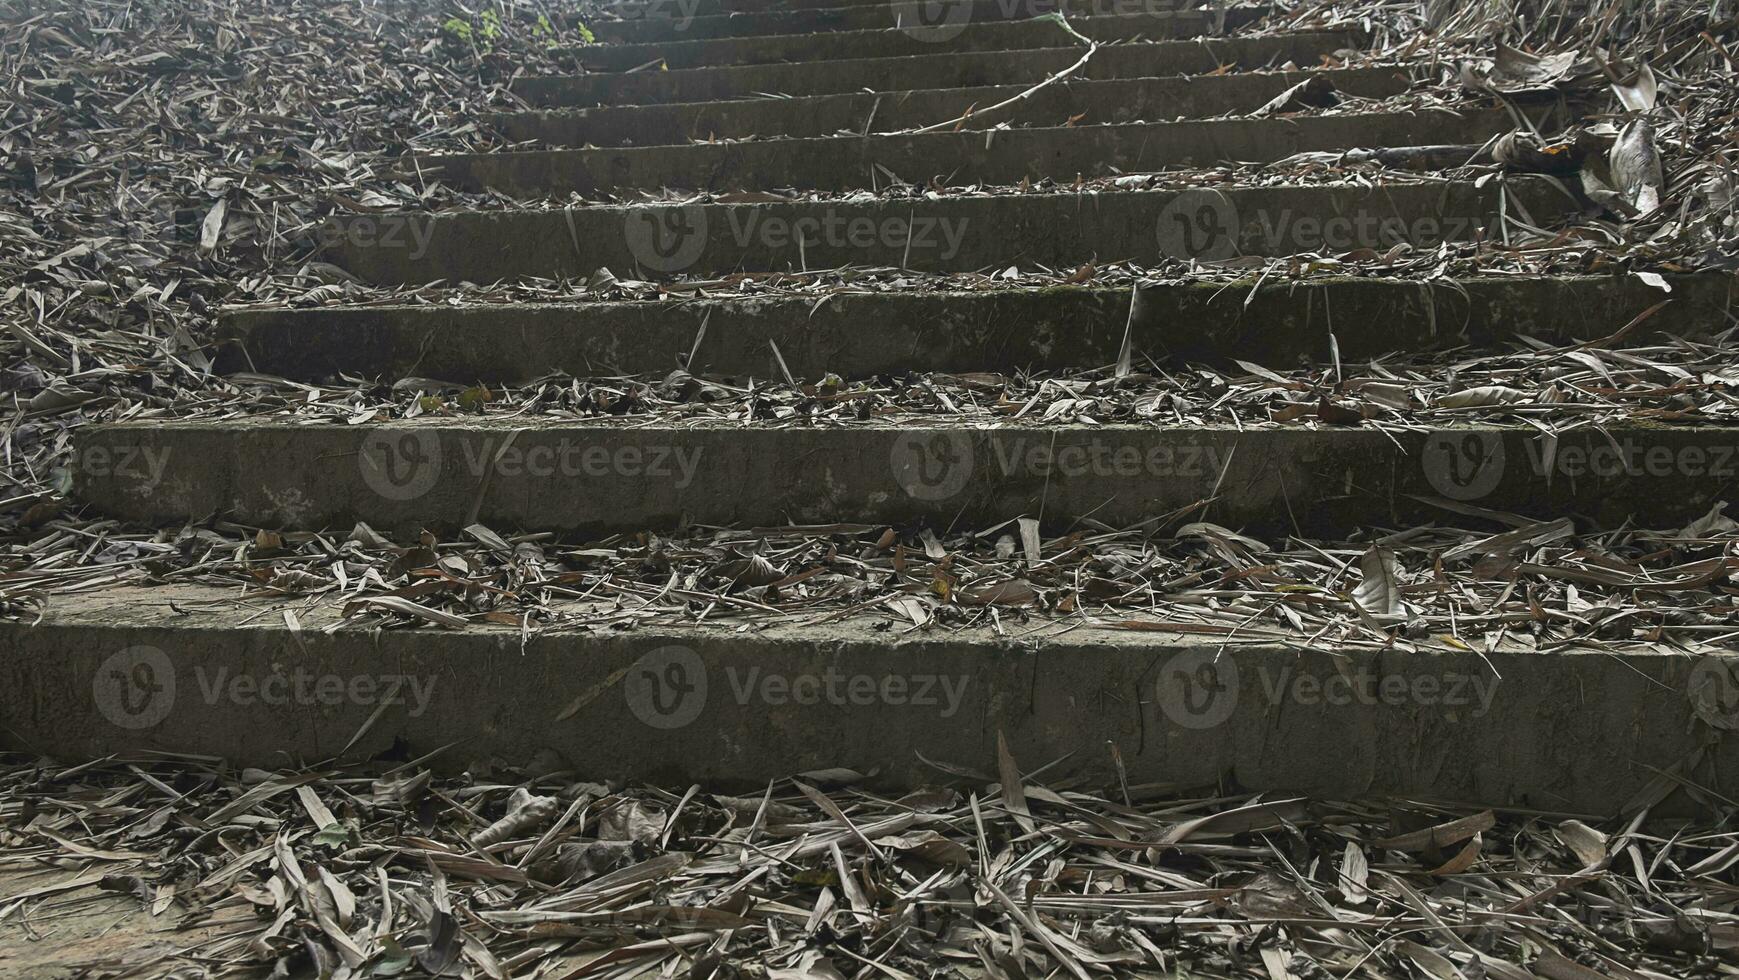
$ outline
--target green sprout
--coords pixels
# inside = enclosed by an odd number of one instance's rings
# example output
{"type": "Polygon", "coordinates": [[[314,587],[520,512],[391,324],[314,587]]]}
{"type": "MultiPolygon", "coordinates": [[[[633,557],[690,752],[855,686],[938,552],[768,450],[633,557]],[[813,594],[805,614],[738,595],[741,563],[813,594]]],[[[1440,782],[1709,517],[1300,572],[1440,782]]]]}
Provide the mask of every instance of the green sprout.
{"type": "Polygon", "coordinates": [[[472,42],[473,38],[472,28],[468,22],[456,17],[448,19],[442,26],[443,31],[468,44],[472,42]]]}

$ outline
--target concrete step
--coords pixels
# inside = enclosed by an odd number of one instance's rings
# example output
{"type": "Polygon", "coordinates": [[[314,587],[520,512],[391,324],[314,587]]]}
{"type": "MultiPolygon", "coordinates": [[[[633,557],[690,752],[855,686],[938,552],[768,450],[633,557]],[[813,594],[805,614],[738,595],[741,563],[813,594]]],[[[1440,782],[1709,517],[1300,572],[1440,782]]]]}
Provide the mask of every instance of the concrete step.
{"type": "MultiPolygon", "coordinates": [[[[835,60],[1062,47],[1075,43],[1063,26],[1049,19],[932,27],[896,28],[842,32],[672,41],[649,44],[598,44],[569,49],[568,54],[589,71],[618,72],[654,65],[677,69],[717,66],[745,66],[789,62],[824,62],[835,60]]],[[[1078,33],[1095,41],[1106,42],[1143,38],[1151,40],[1214,36],[1245,26],[1265,15],[1265,8],[1241,7],[1217,11],[1181,11],[1085,18],[1069,26],[1078,33]]]]}
{"type": "Polygon", "coordinates": [[[871,0],[620,0],[606,5],[609,13],[624,20],[649,19],[679,19],[686,17],[763,14],[777,12],[815,10],[865,6],[871,0]]]}
{"type": "MultiPolygon", "coordinates": [[[[839,293],[820,303],[806,295],[712,300],[453,307],[444,305],[236,309],[222,313],[219,371],[251,370],[312,382],[347,374],[391,380],[413,375],[467,384],[519,383],[556,371],[580,376],[656,374],[670,371],[707,326],[689,369],[704,376],[779,377],[770,342],[796,377],[816,382],[829,372],[854,379],[921,369],[946,372],[1060,371],[1115,363],[1127,326],[1137,358],[1245,359],[1276,368],[1331,359],[1330,331],[1341,357],[1349,361],[1467,344],[1486,345],[1521,335],[1564,344],[1607,336],[1662,299],[1660,291],[1632,276],[1559,278],[1466,278],[1429,283],[1355,278],[1275,282],[1266,285],[1203,283],[1157,284],[1142,288],[1139,317],[1130,321],[1130,289],[1077,287],[936,293],[910,291],[839,293]]],[[[1727,275],[1670,276],[1672,313],[1651,322],[1684,337],[1726,329],[1739,305],[1739,280],[1727,275]]]]}
{"type": "MultiPolygon", "coordinates": [[[[873,8],[886,10],[895,5],[909,5],[923,0],[891,0],[879,4],[871,0],[632,0],[610,4],[607,11],[619,21],[586,22],[594,31],[606,24],[641,21],[668,22],[692,21],[704,17],[742,17],[800,13],[807,11],[833,11],[843,8],[873,8]]],[[[1171,9],[1179,5],[1167,0],[1067,0],[1060,9],[1069,18],[1106,13],[1127,13],[1156,9],[1171,9]]],[[[1028,16],[1041,16],[1058,9],[1058,0],[999,0],[996,9],[1029,10],[1028,16]]],[[[931,7],[939,12],[961,5],[975,5],[983,0],[931,0],[931,7]]]]}
{"type": "Polygon", "coordinates": [[[66,760],[139,752],[191,753],[259,767],[444,749],[435,765],[453,769],[486,757],[525,759],[555,749],[585,777],[754,790],[797,772],[841,766],[876,775],[870,785],[898,788],[945,778],[923,759],[994,775],[1000,736],[1026,768],[1047,764],[1047,784],[1087,775],[1099,785],[1158,783],[1355,798],[1399,797],[1616,815],[1635,794],[1697,752],[1701,761],[1677,776],[1729,796],[1739,773],[1739,741],[1711,739],[1695,686],[1732,676],[1732,655],[1695,657],[1657,646],[1538,651],[1508,642],[1478,653],[1427,640],[1414,648],[1249,642],[1112,628],[1105,620],[1153,621],[1141,611],[1075,619],[1056,636],[1029,630],[1018,645],[975,626],[902,637],[863,621],[804,626],[776,623],[751,632],[705,624],[620,631],[554,626],[522,636],[517,628],[477,621],[463,629],[386,629],[340,618],[341,601],[239,599],[235,588],[172,584],[70,595],[51,604],[39,625],[0,621],[0,707],[6,744],[66,760]],[[301,628],[291,632],[281,612],[292,608],[301,628]]]}
{"type": "Polygon", "coordinates": [[[493,191],[515,199],[559,198],[573,192],[587,197],[641,190],[721,191],[788,189],[842,192],[883,187],[895,182],[915,185],[976,183],[1010,185],[1049,178],[1060,181],[1235,162],[1272,162],[1300,152],[1450,143],[1479,145],[1512,130],[1517,122],[1510,110],[1494,108],[1468,111],[1378,112],[1277,119],[1235,119],[869,136],[841,136],[626,148],[537,150],[419,157],[405,165],[406,171],[471,191],[493,191]]]}
{"type": "Polygon", "coordinates": [[[590,206],[548,210],[343,215],[321,229],[327,257],[365,280],[382,283],[428,283],[438,279],[489,282],[526,276],[587,278],[603,267],[640,278],[665,274],[707,275],[862,266],[933,272],[1027,267],[1072,268],[1090,260],[1225,259],[1240,255],[1276,256],[1470,240],[1500,235],[1498,214],[1518,215],[1536,227],[1550,227],[1579,207],[1560,185],[1537,177],[1485,182],[1386,181],[1367,185],[1287,185],[1096,193],[1038,193],[992,196],[722,204],[590,206]]]}
{"type": "MultiPolygon", "coordinates": [[[[706,16],[734,15],[739,16],[871,6],[888,7],[890,3],[877,4],[870,0],[631,0],[611,4],[608,12],[624,20],[696,18],[706,16]]],[[[1153,0],[1064,0],[1059,7],[1059,0],[999,0],[1001,8],[1012,9],[1022,6],[1036,16],[1059,10],[1070,18],[1106,13],[1131,12],[1149,9],[1153,0]]],[[[935,7],[955,6],[955,0],[932,0],[935,7]]],[[[891,0],[892,4],[908,5],[913,0],[891,0]]]]}
{"type": "Polygon", "coordinates": [[[1029,514],[1056,531],[1089,519],[1116,528],[1199,518],[1261,534],[1342,537],[1366,526],[1413,527],[1445,516],[1429,499],[1447,498],[1539,518],[1585,515],[1603,526],[1681,527],[1730,494],[1739,466],[1739,431],[1731,427],[1620,423],[1559,429],[1554,437],[1530,425],[1448,424],[1347,428],[1017,424],[977,429],[934,417],[884,418],[858,424],[724,422],[685,415],[673,422],[636,418],[589,420],[503,415],[358,424],[247,417],[212,421],[151,420],[92,426],[75,433],[72,479],[76,498],[104,516],[163,526],[220,515],[250,526],[343,531],[362,521],[393,534],[485,524],[591,535],[705,525],[756,527],[839,522],[987,526],[1029,514]]]}
{"type": "MultiPolygon", "coordinates": [[[[694,102],[750,98],[766,93],[811,95],[1038,83],[1077,63],[1085,51],[1077,45],[1010,51],[937,52],[892,59],[861,54],[833,61],[805,61],[783,64],[526,78],[514,83],[514,92],[535,106],[550,107],[694,102]]],[[[1215,72],[1224,67],[1314,66],[1325,56],[1360,43],[1359,37],[1347,32],[1308,32],[1267,37],[1130,43],[1102,47],[1075,75],[1089,79],[1134,78],[1215,72]]]]}
{"type": "Polygon", "coordinates": [[[1031,88],[1026,84],[896,92],[843,94],[783,99],[760,99],[500,113],[483,116],[483,121],[513,141],[535,141],[548,146],[655,146],[744,137],[816,137],[848,133],[892,132],[929,126],[975,111],[959,128],[975,130],[1004,124],[1054,126],[1074,121],[1087,125],[1204,117],[1252,111],[1316,74],[1328,79],[1339,92],[1365,98],[1386,98],[1406,91],[1411,83],[1404,69],[1388,67],[1315,72],[1259,72],[1221,75],[1058,82],[1005,109],[986,115],[984,111],[1031,88]]]}
{"type": "Polygon", "coordinates": [[[915,0],[891,3],[874,3],[751,12],[719,12],[715,4],[705,8],[696,1],[667,0],[662,8],[637,18],[592,24],[591,29],[599,42],[633,43],[900,28],[949,27],[1029,19],[1061,10],[1072,24],[1092,16],[1166,12],[1200,6],[1192,0],[1094,0],[1060,3],[1055,0],[915,0]]]}

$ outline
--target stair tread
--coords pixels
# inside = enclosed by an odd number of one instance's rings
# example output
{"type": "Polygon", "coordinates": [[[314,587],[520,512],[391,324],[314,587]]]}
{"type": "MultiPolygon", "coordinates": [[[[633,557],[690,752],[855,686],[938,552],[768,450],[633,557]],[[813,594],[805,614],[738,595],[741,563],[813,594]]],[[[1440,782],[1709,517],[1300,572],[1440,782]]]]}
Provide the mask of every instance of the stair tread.
{"type": "MultiPolygon", "coordinates": [[[[899,289],[735,294],[719,283],[720,295],[664,299],[403,305],[233,308],[222,313],[220,371],[255,370],[310,381],[345,373],[391,380],[408,375],[494,384],[532,379],[552,372],[634,374],[667,372],[692,349],[688,370],[700,375],[777,376],[769,344],[777,344],[788,371],[815,382],[829,372],[851,379],[910,370],[1032,372],[1115,362],[1126,336],[1136,358],[1221,360],[1235,358],[1279,368],[1305,361],[1374,359],[1401,348],[1413,356],[1454,345],[1485,345],[1523,335],[1542,341],[1574,342],[1605,337],[1668,296],[1635,276],[1468,276],[1439,279],[1313,277],[1270,282],[1255,290],[1249,282],[1211,281],[1148,284],[1141,289],[1140,316],[1132,319],[1130,285],[995,286],[978,290],[932,289],[908,280],[899,289]]],[[[1688,337],[1720,331],[1739,296],[1739,280],[1718,274],[1668,276],[1673,315],[1648,322],[1629,341],[1640,344],[1658,328],[1688,337]]]]}
{"type": "MultiPolygon", "coordinates": [[[[940,4],[924,0],[890,3],[864,3],[860,2],[820,8],[701,13],[696,4],[690,12],[671,11],[665,16],[650,16],[598,23],[591,26],[598,39],[624,43],[639,43],[695,38],[746,37],[781,34],[819,33],[892,27],[1019,21],[1045,16],[1058,5],[1006,0],[970,0],[940,4]]],[[[1067,13],[1071,24],[1097,16],[1199,8],[1203,5],[1193,0],[1166,3],[1159,0],[1108,0],[1099,7],[1067,13]]]]}
{"type": "Polygon", "coordinates": [[[1645,788],[1658,770],[1642,762],[1710,751],[1710,766],[1731,772],[1733,752],[1704,744],[1688,688],[1708,665],[1661,647],[1524,649],[1514,640],[1476,651],[1429,637],[1401,649],[1352,637],[1302,648],[1257,634],[1180,635],[1141,610],[1045,629],[1004,610],[999,623],[908,634],[909,620],[888,609],[847,622],[778,624],[746,632],[725,607],[720,622],[614,630],[550,625],[531,633],[472,614],[461,628],[370,628],[407,620],[363,603],[346,622],[344,596],[276,598],[256,588],[170,583],[65,596],[35,626],[1,622],[0,700],[12,734],[41,751],[84,756],[157,749],[222,757],[238,765],[407,751],[414,756],[463,743],[456,761],[554,750],[584,763],[589,779],[674,773],[715,786],[753,785],[824,767],[852,767],[895,785],[933,780],[932,761],[973,765],[1011,752],[1031,759],[1097,756],[1116,745],[1118,774],[1132,783],[1211,785],[1231,774],[1246,788],[1351,796],[1394,795],[1529,806],[1545,797],[1556,811],[1610,812],[1645,788]],[[1428,767],[1416,766],[1420,725],[1458,747],[1428,767]],[[1104,629],[1106,620],[1140,623],[1155,629],[1104,629]],[[1564,704],[1565,689],[1596,695],[1564,704]]]}
{"type": "MultiPolygon", "coordinates": [[[[1042,81],[1078,62],[1085,49],[1075,46],[996,51],[948,52],[900,57],[862,57],[825,61],[730,67],[679,68],[662,71],[531,77],[515,81],[514,91],[529,102],[544,105],[605,102],[615,105],[751,97],[769,92],[808,95],[893,88],[927,88],[1042,81]]],[[[1324,56],[1359,43],[1358,35],[1344,30],[1289,33],[1265,37],[1133,42],[1103,46],[1077,73],[1089,78],[1145,77],[1158,73],[1192,74],[1214,72],[1229,63],[1251,67],[1288,62],[1315,64],[1324,56]]]]}
{"type": "MultiPolygon", "coordinates": [[[[831,59],[879,57],[1069,46],[1069,32],[1051,21],[1009,21],[952,26],[905,28],[889,27],[871,30],[656,42],[640,44],[597,44],[568,49],[566,53],[590,70],[605,72],[626,71],[657,61],[671,68],[728,67],[795,61],[820,62],[831,59]]],[[[1260,16],[1265,8],[1229,8],[1226,13],[1191,11],[1154,14],[1111,15],[1070,22],[1070,29],[1093,40],[1103,42],[1149,37],[1172,39],[1218,35],[1222,24],[1240,25],[1260,16]]]]}
{"type": "Polygon", "coordinates": [[[167,524],[222,513],[246,523],[314,530],[367,522],[383,527],[461,527],[473,521],[597,533],[702,525],[776,525],[782,522],[987,523],[1039,512],[1054,527],[1090,517],[1123,528],[1204,508],[1230,526],[1336,535],[1375,521],[1394,527],[1433,519],[1443,497],[1539,518],[1588,513],[1607,525],[1681,526],[1704,515],[1737,473],[1739,436],[1731,423],[1666,427],[1649,420],[1562,427],[1548,440],[1536,426],[1434,420],[1404,424],[1317,427],[1204,423],[1090,425],[1084,421],[986,424],[926,416],[861,423],[752,423],[712,418],[660,421],[488,416],[363,424],[272,418],[117,422],[80,430],[71,467],[74,491],[112,517],[167,524]]]}
{"type": "Polygon", "coordinates": [[[329,259],[367,281],[425,283],[440,278],[485,282],[528,276],[586,278],[602,267],[637,277],[886,266],[935,273],[1038,266],[1074,268],[1091,261],[1227,260],[1236,257],[1325,253],[1501,238],[1500,212],[1546,229],[1582,208],[1562,183],[1534,176],[1482,182],[1404,178],[1385,173],[1363,182],[1332,181],[1097,192],[1058,187],[1036,193],[939,195],[933,200],[851,196],[757,203],[671,203],[336,216],[321,229],[329,259]]]}
{"type": "Polygon", "coordinates": [[[405,171],[442,179],[467,191],[494,190],[514,198],[577,193],[587,196],[648,188],[763,191],[772,188],[849,191],[875,181],[874,173],[893,174],[917,184],[935,175],[956,182],[966,173],[988,184],[1151,172],[1171,167],[1209,166],[1224,161],[1271,163],[1299,153],[1443,143],[1478,147],[1512,130],[1515,108],[1385,110],[1379,105],[1360,113],[1291,116],[1283,119],[1213,119],[1018,128],[992,131],[854,135],[597,149],[551,148],[418,157],[405,171]]]}
{"type": "Polygon", "coordinates": [[[1210,75],[1060,81],[1000,112],[985,115],[984,110],[1027,92],[1032,86],[1021,84],[809,96],[786,99],[742,98],[721,101],[529,110],[491,114],[483,119],[513,140],[535,141],[545,146],[677,145],[725,137],[826,136],[839,130],[888,132],[934,124],[966,115],[965,129],[1044,120],[1055,125],[1084,114],[1090,124],[1210,117],[1257,109],[1293,86],[1311,78],[1326,77],[1342,93],[1377,98],[1401,94],[1410,84],[1402,65],[1309,72],[1239,72],[1210,75]]]}

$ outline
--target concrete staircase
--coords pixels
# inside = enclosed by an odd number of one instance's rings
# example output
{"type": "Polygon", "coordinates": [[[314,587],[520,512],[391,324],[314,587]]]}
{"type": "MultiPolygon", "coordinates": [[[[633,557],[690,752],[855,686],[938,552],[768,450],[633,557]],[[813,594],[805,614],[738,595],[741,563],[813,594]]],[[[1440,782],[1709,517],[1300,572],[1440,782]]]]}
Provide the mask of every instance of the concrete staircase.
{"type": "MultiPolygon", "coordinates": [[[[172,581],[54,605],[40,625],[0,625],[7,727],[23,743],[70,756],[145,747],[263,762],[462,743],[453,760],[556,748],[596,775],[755,783],[803,769],[848,766],[898,784],[938,777],[929,761],[993,774],[1002,739],[1019,759],[1149,781],[1360,795],[1410,795],[1584,812],[1611,811],[1689,758],[1708,783],[1739,776],[1733,748],[1702,744],[1687,687],[1700,665],[1679,654],[1509,648],[1320,649],[1303,636],[1233,644],[1227,635],[1167,630],[1159,610],[1116,629],[1067,615],[1025,641],[982,625],[909,634],[862,616],[799,624],[526,632],[508,616],[452,628],[364,629],[343,618],[338,604],[172,581]],[[1299,684],[1348,695],[1301,700],[1299,684]]],[[[1102,45],[1076,74],[989,118],[949,121],[1014,97],[1079,60],[1087,49],[1037,6],[973,0],[939,8],[807,0],[658,0],[631,8],[577,56],[587,73],[520,84],[533,109],[480,120],[538,148],[407,161],[407,172],[525,201],[611,195],[623,203],[345,216],[326,229],[329,259],[365,280],[388,284],[616,275],[687,279],[871,265],[923,274],[1139,260],[1287,256],[1503,237],[1509,221],[1547,230],[1584,207],[1559,181],[1521,175],[1472,183],[1395,170],[1338,183],[1118,181],[1119,175],[1361,147],[1481,144],[1515,125],[1508,109],[1257,118],[1247,115],[1310,77],[1375,100],[1406,91],[1411,67],[1317,68],[1361,38],[1334,31],[1239,35],[1264,9],[1149,6],[1068,17],[1070,28],[1102,45]],[[663,188],[712,193],[711,200],[659,198],[663,188]]],[[[405,540],[473,525],[587,536],[714,525],[861,535],[882,526],[985,526],[1039,516],[1046,539],[1080,526],[1134,526],[1214,497],[1214,522],[1256,533],[1334,535],[1441,520],[1445,499],[1542,519],[1584,514],[1606,525],[1670,526],[1704,514],[1726,486],[1645,465],[1564,478],[1532,427],[1479,424],[1408,430],[1023,423],[830,426],[753,422],[659,423],[489,416],[346,424],[251,418],[104,425],[80,434],[77,496],[102,514],[168,526],[201,519],[339,535],[359,521],[405,540]]],[[[511,384],[555,371],[590,376],[667,372],[693,348],[692,374],[864,378],[901,371],[1056,371],[1113,363],[1126,341],[1152,359],[1229,358],[1283,365],[1532,338],[1561,342],[1606,336],[1661,300],[1657,286],[1618,276],[1190,283],[1127,289],[900,290],[814,299],[754,296],[598,303],[228,310],[218,367],[312,381],[337,374],[511,384]]],[[[1611,446],[1674,458],[1730,452],[1730,430],[1638,426],[1565,435],[1552,451],[1593,459],[1611,446]]],[[[1724,329],[1734,300],[1731,277],[1677,276],[1672,333],[1724,329]]],[[[1547,126],[1567,107],[1535,103],[1520,109],[1547,126]]]]}

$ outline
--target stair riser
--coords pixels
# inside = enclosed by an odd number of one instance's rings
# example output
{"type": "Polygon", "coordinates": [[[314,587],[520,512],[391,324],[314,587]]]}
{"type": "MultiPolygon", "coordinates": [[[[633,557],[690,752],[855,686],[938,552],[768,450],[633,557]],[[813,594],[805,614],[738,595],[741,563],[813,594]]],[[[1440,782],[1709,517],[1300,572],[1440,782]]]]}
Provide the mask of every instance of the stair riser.
{"type": "Polygon", "coordinates": [[[368,281],[421,284],[440,278],[486,282],[527,275],[587,278],[602,266],[637,278],[868,266],[930,271],[969,271],[1006,266],[1072,268],[1090,260],[1228,259],[1239,254],[1279,256],[1308,252],[1335,254],[1408,242],[1424,246],[1496,236],[1501,201],[1548,227],[1577,207],[1561,189],[1542,181],[1524,180],[1478,188],[1470,184],[1363,187],[1291,187],[951,198],[938,201],[685,206],[587,207],[566,210],[345,216],[320,228],[328,258],[368,281]]]}
{"type": "MultiPolygon", "coordinates": [[[[777,378],[772,343],[796,377],[815,382],[830,372],[854,379],[918,369],[942,372],[1056,370],[1111,364],[1118,356],[1127,324],[1136,357],[1238,358],[1274,367],[1329,360],[1331,329],[1341,358],[1352,360],[1466,344],[1485,345],[1520,335],[1570,343],[1609,335],[1665,297],[1634,277],[1576,279],[1471,279],[1430,284],[1354,279],[1269,285],[1251,294],[1250,286],[1158,285],[1144,289],[1140,317],[1132,324],[1127,289],[1063,288],[944,294],[902,292],[836,295],[818,306],[809,298],[463,307],[380,307],[226,312],[218,369],[260,371],[312,382],[344,373],[393,380],[410,374],[468,384],[528,381],[555,370],[580,376],[667,373],[691,349],[704,321],[707,329],[690,369],[697,374],[777,378]]],[[[1719,276],[1674,276],[1669,330],[1682,337],[1725,330],[1739,304],[1739,279],[1719,276]]],[[[1647,324],[1667,328],[1666,316],[1647,324]]]]}
{"type": "Polygon", "coordinates": [[[1502,109],[1462,113],[1436,112],[1046,128],[978,133],[937,132],[915,135],[754,141],[602,150],[557,150],[423,157],[406,169],[473,191],[492,190],[520,199],[580,193],[585,196],[662,188],[721,191],[778,188],[836,191],[887,185],[891,173],[907,183],[925,185],[935,178],[951,186],[966,183],[1011,184],[1048,177],[1063,183],[1076,178],[1148,172],[1176,166],[1206,166],[1228,161],[1271,162],[1299,152],[1448,143],[1479,145],[1514,128],[1514,117],[1502,109]]]}
{"type": "MultiPolygon", "coordinates": [[[[1084,51],[1077,46],[1037,50],[929,53],[894,61],[860,54],[846,60],[756,66],[531,78],[515,82],[514,91],[531,104],[544,107],[647,104],[753,98],[767,92],[804,96],[871,91],[963,88],[1040,82],[1076,64],[1084,51]]],[[[1211,72],[1225,65],[1250,68],[1287,64],[1314,65],[1337,49],[1356,45],[1358,39],[1347,33],[1300,33],[1267,38],[1160,42],[1102,47],[1077,74],[1088,79],[1136,78],[1211,72]]]]}
{"type": "MultiPolygon", "coordinates": [[[[922,127],[957,118],[971,110],[983,110],[1017,96],[1031,86],[1015,85],[895,93],[843,95],[784,100],[755,100],[501,114],[484,117],[486,122],[514,141],[535,141],[547,146],[647,146],[685,144],[693,140],[761,136],[816,137],[840,133],[890,132],[922,127]]],[[[1253,111],[1311,75],[1279,72],[1215,76],[1064,82],[1044,88],[1008,109],[967,119],[964,129],[984,129],[1003,123],[1059,127],[1074,119],[1085,125],[1200,117],[1253,111]]],[[[1396,68],[1323,72],[1341,92],[1367,98],[1386,98],[1406,91],[1410,80],[1396,68]]]]}
{"type": "MultiPolygon", "coordinates": [[[[743,17],[779,14],[789,15],[812,11],[835,11],[854,8],[888,9],[891,5],[901,3],[929,3],[933,9],[937,5],[929,0],[888,0],[879,4],[873,0],[639,0],[634,3],[613,5],[611,12],[627,21],[714,17],[743,17]]],[[[1103,4],[1115,5],[1121,0],[1068,0],[1061,12],[1071,17],[1098,11],[1103,4]]],[[[1036,11],[1047,12],[1055,8],[1056,0],[1026,0],[1036,11]]],[[[972,4],[987,4],[992,0],[963,0],[972,4]]],[[[1012,0],[993,0],[998,6],[1008,4],[1012,0]]],[[[1185,6],[1199,5],[1193,1],[1185,6]]],[[[952,6],[956,0],[947,0],[952,6]]]]}
{"type": "Polygon", "coordinates": [[[1170,12],[1197,5],[1169,0],[961,0],[947,3],[921,2],[871,3],[820,9],[723,14],[697,0],[657,0],[642,18],[593,25],[593,32],[600,41],[629,44],[708,39],[886,29],[897,27],[917,28],[1017,21],[1061,12],[1075,25],[1081,18],[1170,12]]]}
{"type": "MultiPolygon", "coordinates": [[[[863,31],[666,42],[653,44],[583,46],[569,53],[589,71],[620,72],[658,63],[672,70],[698,67],[763,65],[789,61],[823,62],[839,59],[884,58],[934,54],[938,52],[987,52],[1068,46],[1073,43],[1068,31],[1053,21],[1030,21],[966,24],[863,31]]],[[[1260,18],[1261,9],[1242,8],[1223,12],[1184,11],[1082,19],[1071,28],[1092,40],[1105,42],[1135,39],[1174,39],[1221,35],[1260,18]]]]}
{"type": "Polygon", "coordinates": [[[127,520],[169,524],[223,513],[242,523],[310,530],[348,529],[358,520],[393,530],[463,527],[475,516],[491,526],[557,529],[587,534],[706,525],[767,526],[841,521],[986,526],[1028,513],[1059,529],[1087,517],[1118,528],[1178,513],[1264,532],[1340,536],[1367,525],[1405,527],[1444,516],[1418,496],[1447,498],[1545,518],[1574,513],[1596,516],[1604,526],[1676,527],[1704,514],[1739,476],[1739,431],[1610,427],[1604,433],[1581,429],[1560,434],[1554,454],[1533,428],[1413,431],[1270,429],[1248,431],[1131,427],[968,430],[923,428],[619,428],[579,425],[526,427],[516,435],[505,424],[452,422],[444,425],[379,426],[159,423],[97,427],[81,432],[74,462],[75,494],[99,512],[127,520]]]}
{"type": "MultiPolygon", "coordinates": [[[[1059,760],[1047,782],[1083,774],[1104,784],[1156,782],[1345,798],[1394,796],[1615,814],[1654,777],[1705,743],[1688,691],[1730,665],[1716,659],[1638,652],[1412,653],[1400,650],[1303,650],[1143,635],[1085,640],[1086,628],[1033,652],[923,638],[893,644],[886,633],[826,628],[801,637],[637,630],[629,634],[536,632],[526,639],[506,629],[287,631],[280,625],[227,626],[195,607],[188,624],[123,628],[90,618],[36,627],[0,622],[0,700],[9,744],[68,760],[142,751],[200,754],[260,767],[373,756],[391,749],[417,756],[447,747],[435,765],[452,770],[484,757],[526,759],[545,749],[559,752],[586,778],[754,788],[801,771],[840,767],[876,774],[872,783],[893,788],[931,783],[940,777],[923,759],[994,774],[999,734],[1027,768],[1059,760]]],[[[1712,743],[1702,764],[1683,775],[1702,786],[1729,787],[1739,775],[1739,752],[1730,741],[1712,743]]]]}

